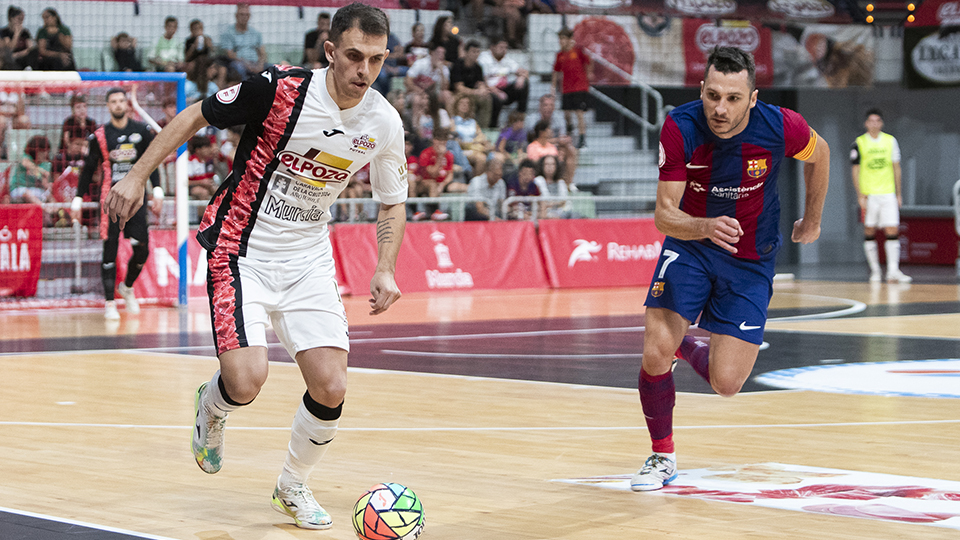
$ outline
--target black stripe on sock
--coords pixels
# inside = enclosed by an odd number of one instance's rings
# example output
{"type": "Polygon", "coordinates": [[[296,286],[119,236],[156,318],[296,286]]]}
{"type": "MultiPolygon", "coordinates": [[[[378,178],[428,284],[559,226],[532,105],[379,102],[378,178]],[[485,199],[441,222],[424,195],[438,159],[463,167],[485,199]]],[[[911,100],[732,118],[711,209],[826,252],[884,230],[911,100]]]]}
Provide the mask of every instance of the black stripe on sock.
{"type": "Polygon", "coordinates": [[[330,408],[317,402],[310,396],[309,391],[304,393],[303,402],[306,408],[312,415],[321,420],[326,421],[331,421],[339,419],[341,415],[343,405],[343,401],[336,408],[330,408]]]}

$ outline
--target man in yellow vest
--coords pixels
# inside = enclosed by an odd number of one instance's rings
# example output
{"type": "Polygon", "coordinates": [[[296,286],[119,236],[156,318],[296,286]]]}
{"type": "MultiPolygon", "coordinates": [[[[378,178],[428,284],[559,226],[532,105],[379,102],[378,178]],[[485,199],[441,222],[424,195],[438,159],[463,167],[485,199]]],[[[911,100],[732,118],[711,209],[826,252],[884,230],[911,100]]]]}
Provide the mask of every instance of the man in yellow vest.
{"type": "Polygon", "coordinates": [[[871,273],[870,282],[881,282],[881,273],[876,235],[877,228],[883,228],[886,240],[884,244],[887,264],[886,280],[890,282],[909,283],[913,279],[899,270],[900,246],[898,238],[899,220],[899,209],[902,204],[900,150],[897,140],[892,135],[882,132],[883,124],[882,114],[877,108],[866,112],[865,126],[868,132],[856,138],[851,150],[852,176],[863,218],[865,238],[864,247],[871,273]]]}

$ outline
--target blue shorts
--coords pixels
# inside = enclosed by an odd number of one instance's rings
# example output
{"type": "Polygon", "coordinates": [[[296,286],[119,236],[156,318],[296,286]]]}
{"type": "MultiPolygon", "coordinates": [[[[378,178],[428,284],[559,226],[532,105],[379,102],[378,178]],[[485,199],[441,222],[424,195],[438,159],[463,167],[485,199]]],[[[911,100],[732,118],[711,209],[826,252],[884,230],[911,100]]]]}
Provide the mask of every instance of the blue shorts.
{"type": "Polygon", "coordinates": [[[699,328],[718,334],[729,335],[754,344],[761,344],[767,315],[767,310],[773,291],[772,285],[775,272],[775,256],[759,261],[740,259],[696,241],[680,241],[667,236],[664,244],[644,306],[669,309],[694,323],[700,315],[699,328]]]}

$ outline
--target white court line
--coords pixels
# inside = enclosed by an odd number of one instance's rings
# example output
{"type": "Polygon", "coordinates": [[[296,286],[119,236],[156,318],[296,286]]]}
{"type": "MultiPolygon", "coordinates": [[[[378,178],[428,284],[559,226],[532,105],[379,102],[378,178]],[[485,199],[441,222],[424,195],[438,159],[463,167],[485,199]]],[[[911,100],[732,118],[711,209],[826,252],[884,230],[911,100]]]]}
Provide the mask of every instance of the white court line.
{"type": "Polygon", "coordinates": [[[643,354],[637,353],[611,354],[525,354],[503,353],[459,353],[437,352],[412,351],[385,349],[381,349],[380,353],[404,356],[431,357],[481,358],[501,358],[505,357],[514,358],[544,358],[567,359],[596,358],[641,358],[643,354]]]}
{"type": "MultiPolygon", "coordinates": [[[[4,512],[12,514],[44,520],[80,526],[92,529],[120,534],[151,540],[175,540],[171,538],[126,530],[102,525],[93,524],[76,520],[57,517],[4,507],[0,507],[0,512],[4,512]]],[[[64,534],[72,535],[69,532],[64,534]]]]}
{"type": "MultiPolygon", "coordinates": [[[[341,427],[337,431],[358,432],[474,432],[497,431],[621,431],[646,430],[645,426],[514,426],[482,427],[341,427]]],[[[692,426],[674,426],[673,430],[753,429],[809,428],[828,427],[850,427],[941,424],[960,424],[960,418],[950,420],[915,420],[864,422],[810,423],[772,424],[714,425],[692,426]]],[[[144,425],[122,424],[84,423],[31,422],[0,421],[0,426],[39,427],[63,427],[172,430],[192,430],[194,426],[172,425],[144,425]]],[[[230,431],[288,431],[290,427],[227,426],[230,431]]]]}
{"type": "Polygon", "coordinates": [[[836,318],[862,312],[866,310],[867,305],[862,302],[850,299],[808,294],[804,293],[780,293],[783,294],[793,294],[797,296],[837,301],[849,305],[850,307],[836,311],[803,315],[774,318],[768,319],[768,322],[788,322],[804,320],[836,318]]]}

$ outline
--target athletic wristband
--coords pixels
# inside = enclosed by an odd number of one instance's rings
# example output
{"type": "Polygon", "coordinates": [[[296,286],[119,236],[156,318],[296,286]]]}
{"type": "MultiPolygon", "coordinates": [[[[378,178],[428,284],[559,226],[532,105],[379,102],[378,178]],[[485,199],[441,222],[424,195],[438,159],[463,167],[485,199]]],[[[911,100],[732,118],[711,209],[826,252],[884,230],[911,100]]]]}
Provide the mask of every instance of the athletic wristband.
{"type": "Polygon", "coordinates": [[[163,189],[159,186],[157,186],[153,188],[152,194],[154,199],[156,199],[163,200],[165,196],[163,189]]]}
{"type": "Polygon", "coordinates": [[[74,197],[71,202],[70,209],[72,213],[78,213],[81,209],[83,200],[82,197],[74,197]]]}

